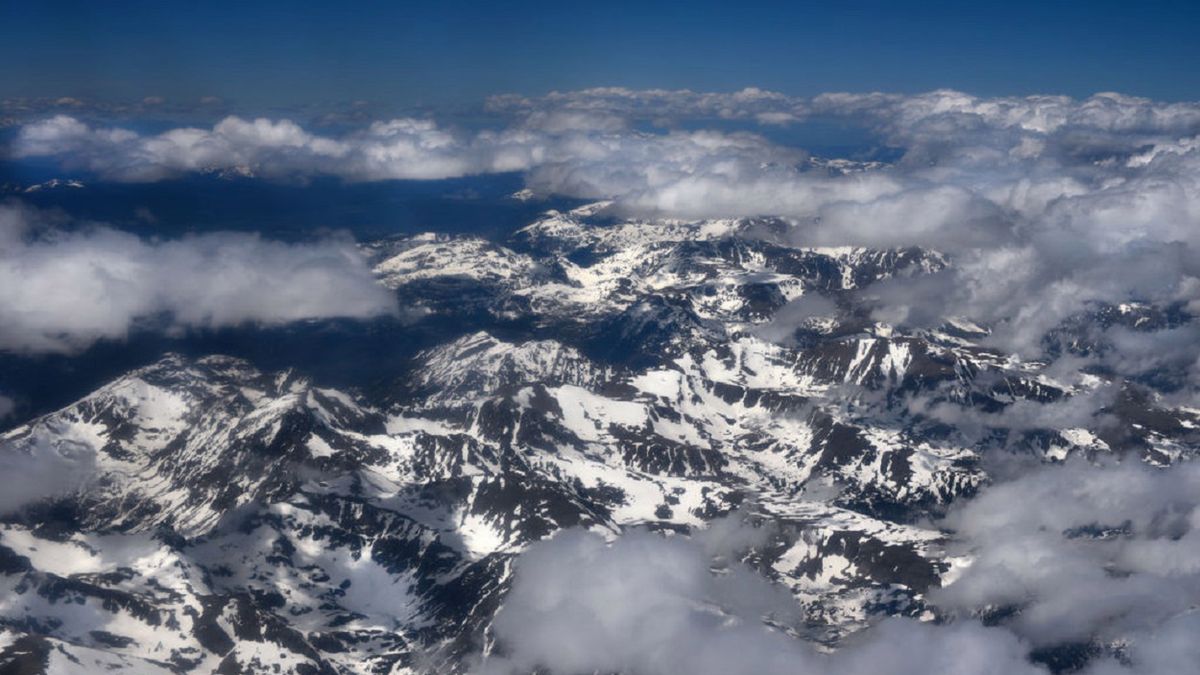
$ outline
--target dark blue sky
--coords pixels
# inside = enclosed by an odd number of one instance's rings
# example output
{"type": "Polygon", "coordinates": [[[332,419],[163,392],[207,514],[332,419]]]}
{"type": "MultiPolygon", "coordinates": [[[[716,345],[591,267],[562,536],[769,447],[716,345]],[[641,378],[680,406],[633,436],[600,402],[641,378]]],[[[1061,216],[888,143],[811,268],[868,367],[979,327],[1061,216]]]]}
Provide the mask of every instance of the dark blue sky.
{"type": "Polygon", "coordinates": [[[1080,96],[1107,89],[1169,100],[1200,100],[1200,3],[1196,2],[820,2],[655,2],[587,4],[517,0],[506,2],[353,3],[349,2],[21,2],[0,0],[0,96],[70,96],[120,100],[159,96],[179,101],[214,95],[246,106],[285,106],[366,99],[401,106],[471,102],[499,92],[537,93],[602,85],[729,90],[752,85],[801,96],[828,91],[922,91],[946,86],[980,94],[1063,93],[1080,96]]]}

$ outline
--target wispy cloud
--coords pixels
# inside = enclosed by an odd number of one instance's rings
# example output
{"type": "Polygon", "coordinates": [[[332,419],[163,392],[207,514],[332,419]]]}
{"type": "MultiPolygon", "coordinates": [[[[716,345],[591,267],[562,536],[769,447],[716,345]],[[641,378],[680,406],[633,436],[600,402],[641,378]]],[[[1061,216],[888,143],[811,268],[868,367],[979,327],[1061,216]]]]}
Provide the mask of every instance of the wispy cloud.
{"type": "MultiPolygon", "coordinates": [[[[789,594],[738,563],[728,564],[738,547],[728,547],[731,522],[721,521],[692,538],[662,536],[640,531],[628,532],[609,544],[600,535],[569,530],[532,547],[517,560],[513,587],[494,623],[499,652],[485,659],[476,672],[488,675],[527,673],[541,667],[553,673],[612,672],[664,675],[687,672],[699,675],[865,675],[882,672],[898,675],[1033,675],[1047,672],[1025,660],[1027,647],[1012,634],[967,620],[946,626],[927,625],[911,620],[889,620],[857,637],[852,644],[832,656],[763,623],[766,616],[786,627],[797,609],[789,594]],[[712,529],[722,533],[714,540],[712,529]]],[[[733,537],[744,547],[755,538],[733,537]]]]}
{"type": "MultiPolygon", "coordinates": [[[[1040,469],[1017,480],[996,485],[954,513],[947,522],[973,561],[959,580],[932,594],[931,600],[942,608],[969,614],[985,609],[1015,610],[1007,626],[1031,643],[1046,645],[1068,642],[1135,643],[1135,672],[1149,672],[1138,667],[1142,663],[1186,663],[1196,650],[1159,637],[1196,622],[1192,611],[1200,600],[1197,521],[1199,468],[1186,464],[1167,470],[1129,464],[1099,468],[1081,463],[1040,469]],[[1155,643],[1172,654],[1150,649],[1155,643]]],[[[1109,673],[1116,665],[1099,668],[1109,673]]]]}
{"type": "Polygon", "coordinates": [[[173,329],[222,327],[243,324],[278,324],[305,319],[339,317],[362,318],[395,312],[396,299],[376,282],[349,238],[331,238],[309,243],[288,244],[239,233],[212,233],[175,240],[150,241],[101,225],[68,232],[55,226],[49,214],[11,204],[0,206],[0,349],[18,352],[75,352],[102,338],[121,339],[141,322],[173,329]]]}
{"type": "Polygon", "coordinates": [[[153,134],[88,124],[64,114],[20,127],[12,150],[17,157],[47,156],[118,181],[152,181],[197,171],[237,169],[274,180],[333,174],[349,180],[428,179],[517,170],[534,191],[611,201],[610,211],[632,217],[706,218],[775,215],[791,223],[783,243],[802,246],[929,247],[953,256],[954,268],[935,289],[925,280],[901,280],[879,290],[882,319],[916,325],[956,313],[994,328],[993,342],[1029,358],[1041,355],[1044,335],[1063,320],[1097,303],[1194,304],[1200,286],[1196,223],[1200,215],[1200,103],[1162,103],[1109,93],[1080,100],[1056,96],[981,98],[946,90],[917,95],[828,94],[805,100],[754,89],[725,94],[659,90],[595,89],[535,97],[497,97],[488,105],[504,124],[484,131],[467,131],[412,117],[378,121],[338,136],[318,134],[288,120],[226,118],[210,128],[179,128],[153,134]],[[681,123],[730,118],[760,124],[784,121],[821,116],[858,121],[904,151],[898,162],[881,165],[815,161],[804,151],[749,131],[691,130],[681,123]],[[665,126],[647,129],[638,123],[653,118],[665,126]]]}
{"type": "Polygon", "coordinates": [[[96,457],[95,450],[86,443],[67,439],[54,441],[36,435],[16,440],[6,439],[0,447],[0,475],[4,475],[4,490],[0,491],[0,515],[6,515],[33,503],[66,495],[84,487],[95,475],[96,457]]]}

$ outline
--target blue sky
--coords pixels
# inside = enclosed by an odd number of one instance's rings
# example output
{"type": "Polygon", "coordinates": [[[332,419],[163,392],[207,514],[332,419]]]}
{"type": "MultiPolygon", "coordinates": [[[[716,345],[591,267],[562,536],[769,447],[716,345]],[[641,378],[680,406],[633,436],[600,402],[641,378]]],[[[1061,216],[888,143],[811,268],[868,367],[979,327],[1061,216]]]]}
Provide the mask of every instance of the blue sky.
{"type": "Polygon", "coordinates": [[[587,4],[517,0],[512,2],[348,3],[271,1],[255,3],[83,2],[3,3],[0,12],[0,97],[67,96],[125,100],[159,95],[179,102],[210,95],[254,107],[368,100],[404,106],[473,102],[496,92],[538,93],[603,85],[730,90],[752,85],[801,96],[830,91],[923,91],[945,86],[983,95],[1059,93],[1081,96],[1108,89],[1166,100],[1200,99],[1200,42],[1193,33],[1200,22],[1200,3],[1174,2],[754,2],[655,2],[587,4]]]}

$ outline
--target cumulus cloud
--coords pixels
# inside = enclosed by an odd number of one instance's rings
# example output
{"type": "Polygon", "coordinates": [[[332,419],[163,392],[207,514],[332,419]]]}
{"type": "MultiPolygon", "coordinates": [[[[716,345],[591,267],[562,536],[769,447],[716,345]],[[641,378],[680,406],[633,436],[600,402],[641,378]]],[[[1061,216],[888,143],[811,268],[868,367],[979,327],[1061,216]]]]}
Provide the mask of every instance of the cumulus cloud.
{"type": "Polygon", "coordinates": [[[1168,103],[1113,93],[1099,93],[1082,100],[1064,96],[1040,95],[1021,97],[979,97],[953,90],[939,90],[913,95],[880,93],[827,93],[808,99],[752,87],[733,92],[702,92],[660,89],[639,90],[617,87],[604,87],[553,93],[538,97],[511,95],[494,96],[488,100],[488,110],[519,116],[548,111],[573,111],[631,119],[669,123],[701,119],[750,120],[763,124],[795,123],[818,117],[865,120],[899,136],[909,137],[914,130],[979,129],[1011,129],[1045,134],[1084,129],[1105,133],[1149,132],[1170,135],[1194,133],[1200,129],[1200,105],[1190,102],[1168,103]]]}
{"type": "Polygon", "coordinates": [[[306,319],[339,317],[362,318],[395,312],[395,298],[377,283],[349,238],[331,238],[309,243],[290,244],[266,240],[251,234],[212,233],[175,240],[149,241],[101,225],[66,231],[46,222],[42,213],[11,204],[0,206],[0,349],[21,353],[78,351],[101,339],[121,339],[140,323],[164,324],[169,328],[211,328],[247,324],[279,324],[306,319]]]}
{"type": "Polygon", "coordinates": [[[657,134],[628,131],[620,119],[562,111],[537,115],[511,128],[469,134],[442,127],[430,120],[406,118],[375,122],[356,132],[338,138],[314,135],[290,120],[226,118],[209,129],[181,128],[146,136],[125,129],[92,126],[64,114],[21,127],[12,149],[16,158],[50,156],[61,158],[66,166],[90,171],[112,180],[138,182],[159,180],[197,171],[236,169],[262,176],[280,178],[334,175],[353,180],[430,179],[499,172],[534,171],[529,184],[541,190],[583,197],[606,197],[669,184],[672,179],[703,172],[735,179],[748,167],[791,164],[806,156],[800,150],[778,147],[753,134],[703,131],[657,134]]]}
{"type": "Polygon", "coordinates": [[[1194,624],[1190,614],[1200,601],[1200,511],[1200,467],[1188,464],[1164,470],[1131,463],[1100,468],[1074,462],[1064,466],[1043,468],[1018,479],[995,485],[951,515],[945,523],[955,531],[972,562],[959,579],[931,594],[931,600],[946,611],[970,614],[986,607],[1012,616],[1005,624],[1033,644],[1049,645],[1073,641],[1111,643],[1130,641],[1152,643],[1159,631],[1177,621],[1194,624]]]}
{"type": "Polygon", "coordinates": [[[971,621],[936,627],[909,620],[889,620],[857,637],[834,656],[827,655],[780,629],[795,617],[796,608],[788,594],[744,567],[728,563],[732,552],[756,540],[758,533],[741,531],[744,526],[727,519],[692,538],[661,536],[642,531],[629,531],[610,543],[598,535],[574,529],[532,547],[517,560],[514,583],[493,626],[500,647],[476,669],[483,674],[529,673],[539,667],[558,675],[591,672],[620,672],[632,675],[712,674],[865,675],[886,671],[895,675],[1031,675],[1046,672],[1025,660],[1026,646],[1010,633],[985,628],[971,621]],[[769,629],[763,618],[771,619],[777,627],[769,629]]]}
{"type": "Polygon", "coordinates": [[[1123,661],[1116,659],[1108,659],[1086,670],[1086,675],[1128,675],[1132,672],[1141,675],[1170,675],[1192,671],[1200,660],[1200,645],[1195,638],[1200,630],[1200,613],[1192,611],[1169,620],[1155,631],[1140,636],[1129,644],[1123,661]]]}
{"type": "Polygon", "coordinates": [[[37,436],[14,440],[4,439],[0,442],[0,475],[4,476],[4,489],[0,491],[0,515],[5,515],[33,503],[71,493],[83,487],[95,474],[95,451],[85,443],[65,439],[52,442],[37,436]]]}
{"type": "Polygon", "coordinates": [[[946,90],[916,95],[828,94],[805,100],[753,88],[731,93],[605,88],[527,97],[495,97],[488,106],[507,126],[468,133],[424,119],[381,120],[337,137],[316,134],[289,120],[226,118],[210,128],[179,128],[152,135],[88,124],[63,114],[21,127],[12,148],[16,157],[51,156],[119,181],[155,180],[193,171],[234,168],[277,179],[330,173],[351,180],[434,178],[519,170],[534,191],[613,201],[610,211],[639,217],[704,218],[776,215],[793,224],[785,243],[802,246],[931,247],[950,255],[955,265],[932,293],[930,284],[909,278],[879,290],[889,320],[936,323],[949,312],[991,327],[993,344],[1028,358],[1040,357],[1045,334],[1068,318],[1101,303],[1197,304],[1200,275],[1196,224],[1200,210],[1200,103],[1163,103],[1110,93],[1079,100],[1060,96],[983,98],[946,90]],[[646,132],[639,121],[736,119],[761,124],[786,117],[801,121],[814,115],[859,121],[904,152],[890,165],[821,162],[802,151],[746,131],[687,130],[680,124],[646,132]]]}
{"type": "Polygon", "coordinates": [[[500,96],[490,107],[516,116],[508,128],[469,133],[440,126],[431,120],[404,118],[377,122],[339,137],[317,135],[288,120],[226,118],[209,129],[180,128],[153,135],[90,125],[64,114],[22,127],[12,148],[15,156],[58,156],[68,163],[123,181],[155,180],[191,171],[239,167],[273,177],[331,174],[354,180],[449,177],[503,171],[525,171],[531,188],[585,198],[614,199],[628,211],[686,217],[777,215],[809,220],[802,239],[820,243],[842,240],[880,246],[910,235],[926,240],[1006,224],[1012,229],[1043,216],[1062,227],[1096,215],[1111,223],[1128,217],[1144,223],[1171,216],[1160,228],[1178,228],[1194,214],[1194,181],[1181,182],[1169,162],[1188,163],[1200,126],[1200,107],[1101,94],[1081,102],[1062,97],[982,99],[947,90],[916,96],[830,94],[806,102],[753,88],[732,94],[702,94],[686,91],[604,89],[552,94],[536,99],[500,96]],[[834,176],[810,169],[803,152],[746,132],[636,131],[633,123],[652,114],[692,119],[758,117],[813,107],[825,115],[863,120],[906,151],[899,165],[834,176]],[[1129,193],[1147,196],[1132,203],[1129,193]]]}
{"type": "MultiPolygon", "coordinates": [[[[983,98],[947,90],[915,95],[831,94],[805,100],[753,88],[729,93],[604,88],[527,97],[497,96],[487,106],[505,125],[472,133],[419,118],[379,121],[337,137],[316,134],[289,120],[226,118],[210,128],[179,128],[153,135],[97,126],[63,114],[20,128],[12,149],[18,157],[51,156],[120,181],[156,180],[193,171],[237,168],[274,179],[329,174],[352,180],[446,177],[519,170],[532,190],[611,202],[609,212],[627,216],[695,219],[775,215],[791,225],[779,242],[795,246],[928,247],[948,255],[952,269],[933,277],[897,279],[871,288],[876,320],[916,329],[937,327],[948,315],[968,318],[990,330],[989,344],[1028,359],[1047,358],[1047,335],[1079,315],[1129,303],[1200,310],[1200,118],[1200,103],[1168,103],[1104,93],[1081,100],[1058,96],[983,98]],[[708,120],[743,120],[748,125],[833,117],[865,124],[904,153],[893,164],[829,162],[748,131],[694,130],[708,120]],[[664,123],[649,131],[641,121],[664,123]]],[[[1168,365],[1189,373],[1200,358],[1200,348],[1181,331],[1171,345],[1171,364],[1157,354],[1146,331],[1111,330],[1100,338],[1108,350],[1091,355],[1122,376],[1168,365]]],[[[775,321],[778,335],[792,334],[781,321],[775,321]]]]}
{"type": "Polygon", "coordinates": [[[744,672],[790,672],[795,658],[810,658],[796,641],[761,627],[761,614],[770,610],[777,596],[761,579],[746,573],[714,577],[703,549],[689,541],[662,538],[647,532],[631,532],[609,546],[599,535],[570,530],[525,553],[518,565],[517,580],[493,626],[508,651],[508,658],[490,658],[482,673],[529,672],[540,665],[556,673],[603,672],[658,673],[695,672],[728,672],[746,665],[743,650],[732,648],[741,642],[758,654],[756,667],[744,672]]]}
{"type": "MultiPolygon", "coordinates": [[[[1079,316],[1131,303],[1196,313],[1200,299],[1200,104],[1163,102],[1104,93],[1081,100],[1058,96],[983,98],[947,90],[915,95],[829,94],[806,100],[752,88],[730,93],[604,88],[529,97],[497,96],[487,104],[502,126],[470,132],[423,119],[380,120],[339,136],[321,135],[288,120],[227,118],[208,128],[179,128],[152,135],[90,124],[63,114],[21,127],[12,148],[17,157],[50,156],[116,180],[148,182],[195,171],[234,168],[274,179],[329,174],[352,180],[447,177],[506,171],[520,171],[533,191],[612,202],[607,212],[634,217],[694,219],[775,215],[790,225],[778,242],[793,246],[928,247],[946,254],[952,266],[942,273],[890,280],[862,291],[876,320],[910,329],[936,328],[949,316],[968,318],[991,331],[986,343],[1026,359],[1053,359],[1051,334],[1079,316]],[[823,160],[755,132],[702,129],[707,120],[740,120],[743,128],[786,121],[800,123],[819,115],[864,124],[904,154],[891,164],[823,160]]],[[[1180,374],[1176,378],[1192,387],[1200,349],[1191,326],[1158,332],[1132,327],[1096,325],[1088,339],[1102,345],[1087,358],[1116,376],[1136,377],[1157,369],[1180,374]]],[[[784,340],[811,317],[797,306],[778,315],[768,331],[784,340]]]]}
{"type": "Polygon", "coordinates": [[[602,87],[566,92],[553,92],[541,97],[506,95],[491,97],[486,104],[489,111],[536,119],[540,116],[566,113],[669,124],[698,119],[751,120],[761,124],[780,125],[802,121],[808,114],[808,103],[802,99],[754,87],[748,87],[735,92],[721,93],[658,89],[638,90],[619,87],[602,87]]]}
{"type": "MultiPolygon", "coordinates": [[[[153,181],[196,171],[234,169],[247,170],[267,177],[289,177],[328,173],[366,180],[393,178],[434,178],[504,170],[507,159],[499,148],[491,157],[476,156],[467,145],[429,121],[406,119],[378,122],[350,138],[336,139],[311,134],[290,120],[226,118],[209,129],[187,127],[146,136],[120,128],[93,127],[73,117],[60,115],[22,127],[12,149],[16,157],[61,156],[68,167],[78,167],[114,180],[136,182],[153,181]]],[[[519,162],[513,169],[525,168],[519,162]]]]}

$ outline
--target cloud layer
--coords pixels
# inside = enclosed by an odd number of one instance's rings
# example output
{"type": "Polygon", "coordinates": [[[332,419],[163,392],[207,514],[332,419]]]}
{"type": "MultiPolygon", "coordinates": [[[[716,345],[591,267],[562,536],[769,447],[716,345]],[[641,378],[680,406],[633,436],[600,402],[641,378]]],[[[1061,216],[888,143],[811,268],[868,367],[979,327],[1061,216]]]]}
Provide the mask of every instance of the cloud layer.
{"type": "Polygon", "coordinates": [[[1092,638],[1119,639],[1145,627],[1158,625],[1200,603],[1200,511],[1200,467],[1188,464],[1166,471],[1131,463],[1101,469],[1076,462],[1066,466],[1043,469],[1020,479],[996,485],[955,513],[947,522],[969,545],[974,562],[959,580],[935,594],[934,600],[944,607],[970,611],[982,607],[1021,607],[1013,626],[1027,639],[1044,645],[1092,638]]]}
{"type": "Polygon", "coordinates": [[[1195,666],[1195,644],[1177,637],[1197,624],[1196,606],[1200,601],[1200,497],[1200,467],[1188,463],[1164,471],[1132,463],[1097,468],[1078,462],[1064,466],[1044,468],[1013,481],[996,485],[952,515],[947,523],[965,545],[972,562],[960,579],[931,595],[931,601],[948,611],[971,614],[983,608],[1017,611],[1006,625],[1025,640],[1038,645],[1094,642],[1129,645],[1130,663],[1104,662],[1092,666],[1095,673],[1139,673],[1184,672],[1195,666]]]}
{"type": "MultiPolygon", "coordinates": [[[[1045,671],[1025,661],[1025,647],[1014,635],[966,621],[941,628],[908,620],[889,620],[859,636],[852,645],[831,657],[762,622],[766,616],[785,625],[794,618],[795,606],[787,591],[773,586],[747,568],[727,562],[735,552],[728,542],[729,523],[715,524],[726,536],[715,538],[703,531],[695,539],[669,538],[641,531],[628,532],[609,544],[597,534],[569,530],[531,548],[517,561],[515,582],[493,626],[502,652],[487,657],[476,671],[485,675],[528,673],[540,667],[556,674],[616,672],[644,675],[868,675],[885,671],[893,675],[1044,675],[1045,671]]],[[[751,543],[753,533],[740,544],[751,543]]]]}
{"type": "Polygon", "coordinates": [[[789,594],[736,562],[745,548],[764,545],[768,532],[727,518],[690,537],[666,537],[634,529],[608,542],[600,535],[572,529],[528,549],[516,562],[514,584],[493,626],[498,646],[475,670],[486,675],[526,673],[542,667],[551,673],[618,672],[645,675],[679,673],[716,674],[861,675],[881,672],[918,675],[1047,673],[1028,659],[1032,649],[1063,644],[1122,645],[1122,660],[1104,656],[1087,667],[1087,675],[1185,673],[1195,665],[1200,596],[1200,467],[1186,464],[1168,471],[1130,463],[1096,467],[1076,462],[1039,469],[990,488],[940,523],[954,535],[951,553],[972,561],[952,583],[929,594],[931,605],[944,619],[937,624],[890,618],[848,640],[831,656],[784,632],[799,616],[789,594]],[[1009,617],[986,629],[976,619],[990,615],[1009,617]]]}
{"type": "Polygon", "coordinates": [[[176,240],[150,241],[100,225],[69,232],[47,222],[49,215],[11,204],[0,206],[0,349],[19,353],[80,351],[99,339],[121,339],[141,323],[176,329],[225,327],[243,324],[279,324],[306,319],[339,317],[362,318],[395,312],[395,298],[376,282],[350,239],[328,239],[311,243],[285,244],[246,234],[213,233],[176,240]]]}
{"type": "MultiPolygon", "coordinates": [[[[289,120],[225,118],[210,128],[176,128],[153,135],[96,125],[62,114],[20,127],[10,152],[16,157],[49,157],[118,181],[152,181],[197,171],[234,170],[282,180],[332,174],[349,180],[424,179],[518,170],[533,191],[612,201],[611,212],[637,217],[706,218],[775,215],[792,223],[784,243],[806,246],[931,247],[953,256],[953,270],[937,285],[914,279],[878,289],[882,320],[917,327],[955,313],[993,328],[995,344],[1030,359],[1042,356],[1044,335],[1066,319],[1098,304],[1144,303],[1195,307],[1200,286],[1200,103],[1162,103],[1110,93],[1079,100],[1057,96],[981,98],[946,90],[917,95],[828,94],[805,100],[752,88],[728,94],[608,88],[549,94],[540,98],[496,97],[487,105],[501,123],[493,129],[470,132],[412,118],[379,121],[337,136],[317,134],[289,120]],[[904,154],[891,164],[812,159],[803,149],[780,144],[752,131],[694,130],[713,120],[742,120],[751,126],[793,123],[830,118],[865,125],[904,154]]],[[[1117,346],[1129,336],[1105,336],[1117,346]]],[[[1137,360],[1115,358],[1121,368],[1137,360]]]]}
{"type": "Polygon", "coordinates": [[[0,475],[5,475],[4,488],[0,493],[0,517],[36,502],[69,494],[84,487],[95,475],[96,456],[94,450],[85,444],[66,441],[52,444],[41,438],[34,437],[15,442],[4,442],[4,452],[0,454],[0,475]]]}

